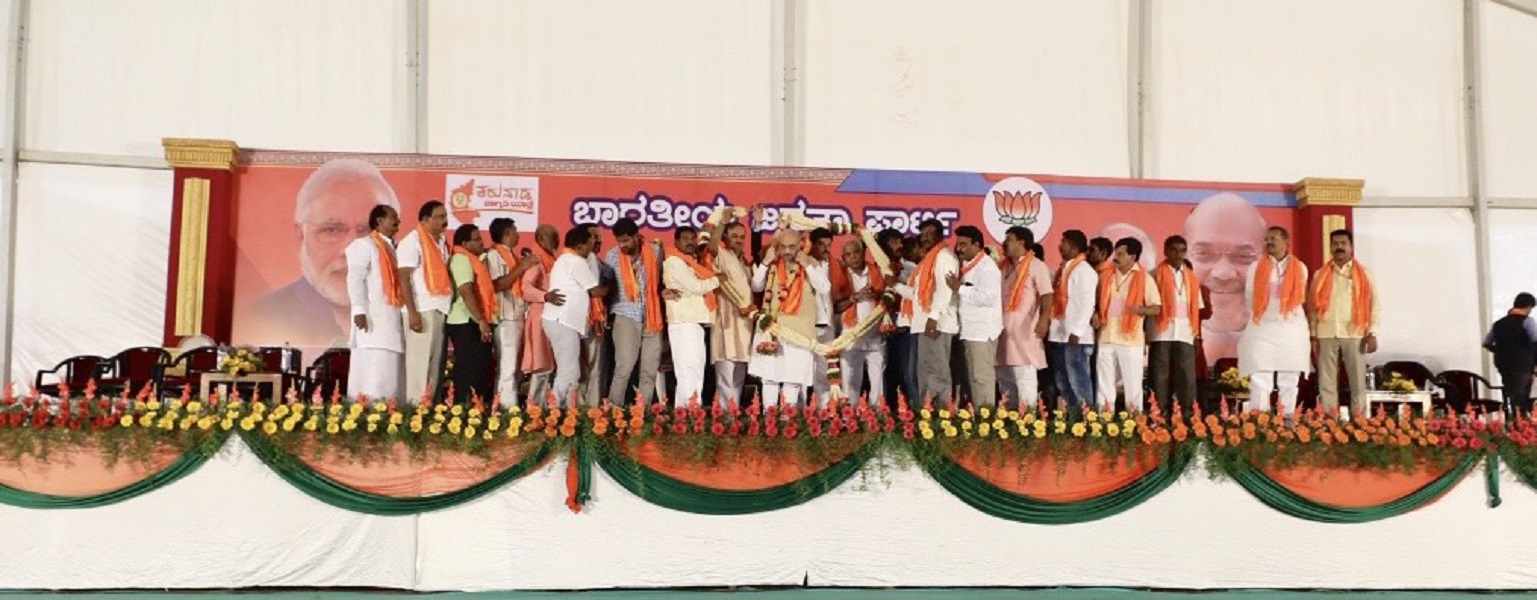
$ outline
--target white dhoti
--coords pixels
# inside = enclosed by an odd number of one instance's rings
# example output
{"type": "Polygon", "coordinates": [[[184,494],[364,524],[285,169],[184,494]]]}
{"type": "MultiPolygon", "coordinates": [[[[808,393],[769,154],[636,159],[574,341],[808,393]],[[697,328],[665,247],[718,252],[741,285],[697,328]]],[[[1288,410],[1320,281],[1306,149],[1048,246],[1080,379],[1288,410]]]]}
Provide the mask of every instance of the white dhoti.
{"type": "Polygon", "coordinates": [[[403,353],[391,350],[375,348],[355,348],[350,351],[347,391],[348,395],[354,397],[364,396],[374,399],[399,399],[403,397],[404,387],[403,377],[404,357],[403,353]]]}
{"type": "Polygon", "coordinates": [[[1299,309],[1295,316],[1285,320],[1271,318],[1274,308],[1258,324],[1250,323],[1243,333],[1239,343],[1239,372],[1250,379],[1250,394],[1248,408],[1267,412],[1271,409],[1270,393],[1277,390],[1282,414],[1291,414],[1296,408],[1298,392],[1298,382],[1302,374],[1311,371],[1309,328],[1299,309]]]}
{"type": "Polygon", "coordinates": [[[1101,343],[1098,347],[1097,362],[1097,391],[1098,403],[1103,411],[1113,412],[1117,388],[1123,388],[1126,411],[1143,411],[1144,350],[1145,346],[1133,346],[1101,343]]]}
{"type": "MultiPolygon", "coordinates": [[[[813,356],[813,387],[815,399],[818,406],[827,406],[829,399],[830,386],[828,380],[828,361],[825,357],[813,356]]],[[[828,344],[837,337],[831,325],[819,325],[816,329],[817,334],[816,338],[819,343],[828,344]]]]}
{"type": "Polygon", "coordinates": [[[817,358],[808,350],[779,340],[780,351],[771,355],[756,352],[757,345],[770,338],[761,332],[754,336],[754,353],[749,363],[748,373],[761,379],[763,385],[761,402],[765,407],[778,404],[782,395],[785,402],[798,403],[803,390],[812,384],[814,362],[817,358]]]}
{"type": "Polygon", "coordinates": [[[495,331],[499,358],[498,363],[496,393],[501,407],[516,406],[518,402],[518,373],[524,320],[506,320],[498,323],[495,331]]]}
{"type": "Polygon", "coordinates": [[[1016,402],[1018,410],[1034,409],[1039,396],[1038,387],[1038,375],[1036,367],[1029,365],[997,365],[995,369],[998,383],[1004,396],[1003,402],[1006,404],[1011,401],[1016,402]]]}
{"type": "Polygon", "coordinates": [[[861,391],[867,375],[870,389],[866,397],[868,402],[875,406],[884,403],[884,381],[885,357],[883,348],[858,348],[852,347],[842,353],[840,364],[844,389],[849,398],[857,400],[861,395],[861,391]]]}
{"type": "Polygon", "coordinates": [[[706,399],[702,397],[707,353],[707,342],[703,326],[698,323],[676,323],[668,325],[668,331],[673,369],[676,379],[676,385],[673,401],[674,407],[687,406],[691,403],[704,404],[706,399]]]}

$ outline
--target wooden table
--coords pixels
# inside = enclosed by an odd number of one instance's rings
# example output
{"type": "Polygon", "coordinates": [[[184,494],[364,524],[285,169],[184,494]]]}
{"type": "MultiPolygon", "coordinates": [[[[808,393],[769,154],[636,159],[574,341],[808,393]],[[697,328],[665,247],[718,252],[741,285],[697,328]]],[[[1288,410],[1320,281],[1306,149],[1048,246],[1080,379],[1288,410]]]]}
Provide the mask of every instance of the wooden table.
{"type": "Polygon", "coordinates": [[[1368,410],[1375,414],[1375,405],[1380,404],[1395,404],[1401,408],[1412,405],[1419,405],[1422,415],[1430,415],[1432,407],[1432,394],[1427,391],[1405,392],[1394,392],[1375,390],[1364,393],[1368,406],[1368,410]]]}
{"type": "MultiPolygon", "coordinates": [[[[228,398],[232,387],[246,385],[265,386],[271,390],[262,390],[261,397],[265,399],[281,401],[283,397],[284,374],[278,373],[256,373],[234,376],[221,372],[203,374],[201,378],[201,399],[209,398],[211,391],[218,391],[221,398],[228,398]]],[[[250,395],[243,395],[249,401],[250,395]]]]}

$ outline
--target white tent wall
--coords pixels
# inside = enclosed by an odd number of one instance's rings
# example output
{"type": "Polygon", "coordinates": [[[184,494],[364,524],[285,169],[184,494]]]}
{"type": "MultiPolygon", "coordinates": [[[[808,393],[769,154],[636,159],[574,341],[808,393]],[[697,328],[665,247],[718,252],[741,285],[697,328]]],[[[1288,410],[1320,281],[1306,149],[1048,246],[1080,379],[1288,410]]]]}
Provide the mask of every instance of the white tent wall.
{"type": "Polygon", "coordinates": [[[811,0],[723,3],[704,0],[594,1],[252,0],[0,0],[25,5],[24,79],[6,114],[20,117],[22,167],[15,220],[0,229],[15,244],[11,378],[29,380],[37,368],[79,352],[105,352],[159,340],[171,193],[158,142],[164,136],[229,138],[249,147],[570,157],[648,161],[976,170],[1231,181],[1291,181],[1304,176],[1362,177],[1368,190],[1357,224],[1361,255],[1384,282],[1384,356],[1425,356],[1435,368],[1478,366],[1479,309],[1500,310],[1511,290],[1537,286],[1515,255],[1528,252],[1523,222],[1537,224],[1537,179],[1529,164],[1537,151],[1537,17],[1478,0],[1482,164],[1469,169],[1465,113],[1463,0],[1300,0],[1039,0],[954,3],[811,0]],[[1474,257],[1482,233],[1493,233],[1492,306],[1479,307],[1474,257]],[[1498,210],[1488,214],[1492,232],[1478,232],[1471,174],[1479,171],[1498,210]],[[1452,283],[1431,285],[1423,268],[1427,259],[1444,261],[1452,283]]]}
{"type": "Polygon", "coordinates": [[[772,18],[769,2],[720,2],[712,0],[665,0],[639,3],[624,0],[508,2],[497,0],[472,0],[427,5],[426,151],[437,153],[734,164],[771,163],[773,84],[771,51],[772,18]]]}
{"type": "MultiPolygon", "coordinates": [[[[1491,197],[1537,199],[1537,16],[1523,14],[1495,2],[1483,6],[1482,41],[1483,97],[1485,156],[1487,195],[1491,197]]],[[[1526,277],[1528,287],[1537,284],[1537,278],[1526,277]]],[[[1524,250],[1531,252],[1537,248],[1529,244],[1524,250]]],[[[1504,297],[1496,293],[1495,300],[1504,297]]]]}
{"type": "Polygon", "coordinates": [[[801,140],[806,165],[823,166],[1078,174],[1112,177],[1128,177],[1128,123],[1127,82],[1129,9],[1127,0],[938,2],[927,0],[811,0],[805,4],[801,140]]]}
{"type": "Polygon", "coordinates": [[[1463,158],[1462,109],[1461,3],[1453,0],[1305,0],[1281,2],[1270,0],[1180,0],[1154,2],[1149,138],[1150,178],[1255,181],[1291,181],[1304,176],[1346,176],[1366,179],[1368,195],[1421,196],[1464,196],[1467,188],[1463,158]]]}

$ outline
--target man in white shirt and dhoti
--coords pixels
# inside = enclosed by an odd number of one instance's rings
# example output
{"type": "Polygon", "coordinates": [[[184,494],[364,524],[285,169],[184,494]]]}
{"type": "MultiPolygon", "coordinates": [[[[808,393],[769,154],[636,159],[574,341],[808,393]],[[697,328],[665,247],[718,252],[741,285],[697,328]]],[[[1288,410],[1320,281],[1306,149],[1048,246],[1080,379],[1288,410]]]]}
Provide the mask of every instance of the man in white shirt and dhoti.
{"type": "Polygon", "coordinates": [[[1246,278],[1245,293],[1250,320],[1239,341],[1239,372],[1250,378],[1249,408],[1269,412],[1271,392],[1278,389],[1282,415],[1289,415],[1295,411],[1300,376],[1311,370],[1310,349],[1310,328],[1305,309],[1308,281],[1308,268],[1289,252],[1289,233],[1282,227],[1269,227],[1265,239],[1266,256],[1249,267],[1246,278]]]}
{"type": "MultiPolygon", "coordinates": [[[[805,341],[814,341],[816,337],[816,310],[817,295],[830,289],[830,283],[808,268],[811,261],[801,250],[801,235],[794,230],[783,229],[774,234],[774,242],[766,252],[763,263],[755,267],[752,284],[754,291],[763,293],[763,311],[781,328],[805,341]]],[[[754,338],[754,353],[749,364],[749,372],[762,380],[762,402],[765,407],[785,402],[796,404],[813,382],[814,361],[827,359],[813,353],[810,349],[777,338],[771,332],[759,330],[754,338]]]]}
{"type": "Polygon", "coordinates": [[[403,370],[404,350],[401,311],[404,302],[398,276],[393,238],[399,228],[399,216],[391,206],[377,205],[369,214],[370,235],[352,241],[345,250],[347,265],[347,288],[351,307],[352,323],[349,347],[351,352],[347,386],[347,393],[354,397],[366,396],[377,399],[397,399],[403,396],[403,370]]]}
{"type": "Polygon", "coordinates": [[[717,296],[721,309],[714,312],[713,326],[710,334],[710,357],[716,369],[716,400],[739,406],[743,403],[741,398],[752,353],[752,326],[747,318],[755,308],[752,300],[751,271],[744,257],[747,226],[732,219],[714,228],[706,255],[714,257],[709,261],[721,276],[717,296]]]}
{"type": "Polygon", "coordinates": [[[681,226],[674,230],[674,247],[666,248],[661,273],[663,286],[671,293],[665,296],[667,331],[676,383],[673,399],[674,407],[705,404],[706,399],[702,397],[707,357],[706,325],[712,322],[714,313],[720,309],[716,293],[720,277],[710,263],[696,260],[697,232],[693,227],[681,226]]]}
{"type": "MultiPolygon", "coordinates": [[[[843,242],[841,260],[832,266],[832,288],[835,299],[833,310],[843,331],[852,329],[865,320],[881,300],[885,282],[875,262],[868,254],[863,241],[857,238],[843,242]]],[[[885,344],[878,327],[873,327],[842,351],[840,358],[840,367],[844,391],[851,399],[860,397],[864,382],[869,381],[868,402],[877,406],[884,401],[885,344]]]]}

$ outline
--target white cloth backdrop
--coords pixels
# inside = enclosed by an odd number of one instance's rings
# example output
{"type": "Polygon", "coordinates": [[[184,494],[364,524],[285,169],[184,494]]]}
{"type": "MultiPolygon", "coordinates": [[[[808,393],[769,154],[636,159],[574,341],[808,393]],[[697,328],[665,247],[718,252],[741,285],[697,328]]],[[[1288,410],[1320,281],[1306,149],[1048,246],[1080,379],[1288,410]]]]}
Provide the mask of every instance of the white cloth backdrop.
{"type": "Polygon", "coordinates": [[[1537,82],[1531,75],[1537,72],[1537,18],[1491,2],[1483,3],[1482,93],[1483,127],[1487,196],[1537,198],[1537,171],[1532,158],[1537,156],[1537,82]]]}
{"type": "Polygon", "coordinates": [[[1308,176],[1344,176],[1365,178],[1368,196],[1466,196],[1462,131],[1461,2],[1438,0],[1363,0],[1343,3],[1329,0],[1180,0],[1154,3],[1154,54],[1151,67],[1150,178],[1290,182],[1308,176]]]}
{"type": "Polygon", "coordinates": [[[1082,2],[994,0],[981,2],[939,3],[922,0],[816,0],[803,4],[805,57],[801,72],[804,159],[813,166],[971,170],[1127,177],[1127,30],[1129,19],[1126,0],[1082,2]]]}
{"type": "MultiPolygon", "coordinates": [[[[1378,365],[1390,360],[1417,360],[1425,363],[1434,371],[1453,369],[1480,371],[1481,359],[1477,272],[1475,268],[1473,223],[1469,209],[1439,208],[1357,208],[1354,213],[1357,256],[1375,274],[1381,312],[1378,353],[1367,357],[1368,363],[1378,365]]],[[[1495,271],[1505,268],[1502,260],[1496,260],[1495,271]]]]}
{"type": "Polygon", "coordinates": [[[172,183],[171,171],[23,163],[20,173],[17,217],[12,378],[30,385],[38,368],[50,368],[65,358],[80,354],[109,355],[133,346],[159,345],[163,331],[172,183]]]}
{"type": "Polygon", "coordinates": [[[1097,522],[1066,526],[1026,525],[989,517],[966,506],[918,471],[868,472],[828,495],[787,510],[744,516],[702,516],[668,510],[638,500],[598,471],[593,486],[594,499],[582,515],[566,510],[564,459],[470,504],[421,516],[375,517],[350,513],[313,501],[268,472],[237,438],[200,471],[171,486],[121,504],[96,509],[39,511],[0,506],[0,589],[153,588],[216,588],[258,586],[346,586],[403,588],[423,591],[765,585],[860,586],[1118,586],[1186,588],[1420,588],[1530,589],[1536,587],[1537,495],[1507,476],[1503,482],[1504,506],[1489,510],[1478,470],[1435,504],[1395,519],[1355,525],[1320,524],[1294,519],[1265,507],[1233,483],[1211,483],[1195,464],[1184,480],[1134,510],[1097,522]]]}

